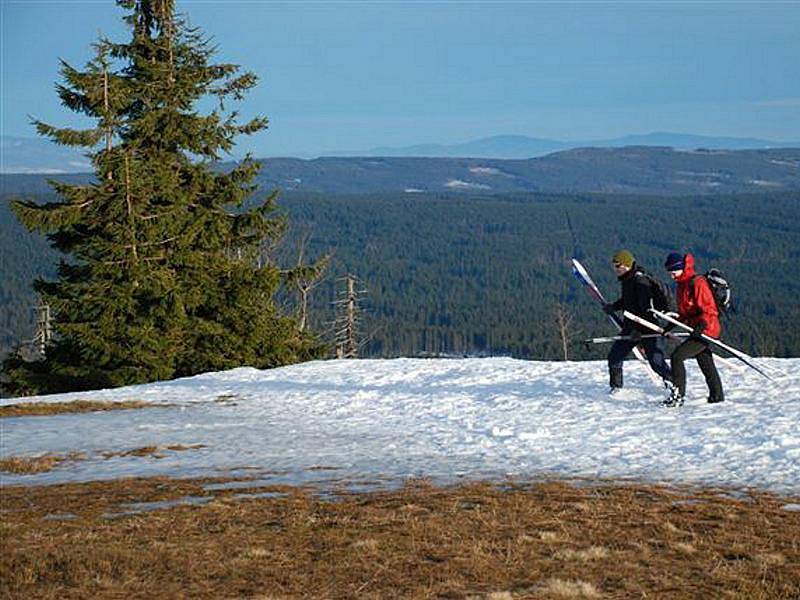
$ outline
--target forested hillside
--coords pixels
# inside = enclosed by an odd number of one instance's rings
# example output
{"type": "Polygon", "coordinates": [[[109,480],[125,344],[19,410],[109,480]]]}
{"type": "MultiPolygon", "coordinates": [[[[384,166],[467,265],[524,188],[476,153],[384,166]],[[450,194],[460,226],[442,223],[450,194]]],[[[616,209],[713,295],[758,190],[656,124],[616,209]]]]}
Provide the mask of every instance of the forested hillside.
{"type": "Polygon", "coordinates": [[[34,321],[33,308],[36,301],[32,288],[32,283],[37,276],[54,274],[59,254],[51,249],[43,236],[29,233],[17,220],[9,208],[9,197],[3,197],[0,203],[0,356],[4,355],[21,341],[31,339],[34,334],[34,321]]]}
{"type": "MultiPolygon", "coordinates": [[[[532,192],[567,193],[594,192],[663,195],[721,195],[731,193],[768,193],[800,190],[800,148],[788,148],[757,150],[677,150],[665,147],[630,146],[621,148],[583,148],[558,152],[532,159],[510,160],[483,158],[363,157],[325,157],[312,160],[293,158],[272,158],[260,160],[263,167],[256,178],[262,189],[279,189],[304,193],[340,194],[407,193],[486,193],[501,194],[532,192]]],[[[45,177],[38,175],[0,175],[0,180],[8,190],[46,193],[45,177]]],[[[88,180],[90,174],[57,175],[58,180],[73,182],[88,180]]],[[[229,169],[231,164],[222,164],[218,168],[229,169]]]]}
{"type": "MultiPolygon", "coordinates": [[[[585,263],[606,295],[613,298],[618,291],[608,260],[615,249],[628,247],[650,271],[663,276],[662,258],[673,249],[690,249],[696,254],[699,268],[721,267],[732,282],[739,314],[725,323],[724,339],[752,353],[781,356],[800,356],[800,194],[690,198],[596,195],[525,195],[483,196],[409,194],[330,197],[286,194],[278,203],[288,212],[295,236],[311,231],[310,259],[331,251],[334,256],[326,281],[314,291],[312,321],[317,330],[330,331],[336,278],[349,272],[359,276],[368,292],[364,300],[364,333],[370,337],[364,356],[410,356],[430,353],[503,354],[529,358],[556,358],[561,355],[553,313],[561,301],[575,317],[575,339],[610,333],[608,322],[571,275],[569,260],[575,254],[585,263]]],[[[30,282],[35,274],[52,272],[54,257],[42,240],[26,234],[9,213],[6,198],[0,207],[3,309],[0,318],[3,351],[7,351],[15,341],[32,335],[30,282]]],[[[586,350],[577,342],[572,348],[574,358],[601,357],[603,349],[586,350]]],[[[292,239],[286,240],[287,261],[291,260],[292,239]]]]}
{"type": "MultiPolygon", "coordinates": [[[[288,196],[283,202],[295,222],[313,226],[313,252],[335,249],[335,258],[330,280],[349,271],[362,278],[369,292],[364,304],[369,316],[366,332],[373,335],[366,354],[388,356],[428,353],[486,353],[550,359],[560,355],[554,316],[556,304],[561,302],[575,315],[576,338],[610,332],[607,320],[571,276],[569,258],[576,255],[585,263],[608,296],[614,298],[619,291],[608,261],[614,250],[627,246],[650,271],[662,276],[662,259],[671,249],[691,249],[697,256],[699,269],[720,267],[733,283],[739,314],[726,323],[726,339],[753,352],[783,356],[800,354],[800,240],[800,195],[718,197],[701,199],[587,195],[578,196],[525,195],[501,197],[407,196],[317,198],[288,196]]],[[[315,295],[317,323],[332,319],[326,312],[334,294],[329,284],[315,295]]],[[[599,356],[597,349],[587,353],[579,343],[573,349],[575,357],[599,356]]]]}
{"type": "Polygon", "coordinates": [[[728,193],[756,193],[800,190],[800,149],[744,150],[739,151],[701,150],[689,152],[660,147],[631,146],[623,148],[588,148],[569,150],[527,160],[509,160],[466,158],[430,158],[398,157],[346,158],[334,157],[305,161],[297,159],[265,159],[258,181],[264,187],[312,193],[345,194],[410,192],[419,193],[465,192],[502,194],[528,192],[571,193],[590,192],[666,195],[720,195],[728,193]]]}

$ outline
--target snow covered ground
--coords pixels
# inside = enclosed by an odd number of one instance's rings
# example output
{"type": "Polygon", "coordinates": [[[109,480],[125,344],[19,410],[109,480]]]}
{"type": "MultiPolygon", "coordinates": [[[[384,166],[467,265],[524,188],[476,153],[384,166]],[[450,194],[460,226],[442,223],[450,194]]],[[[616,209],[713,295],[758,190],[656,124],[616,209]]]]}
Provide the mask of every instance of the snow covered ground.
{"type": "MultiPolygon", "coordinates": [[[[36,401],[59,402],[77,399],[134,400],[170,404],[162,408],[0,419],[0,456],[31,456],[49,453],[86,452],[87,459],[63,464],[50,472],[32,475],[2,475],[1,484],[39,484],[150,475],[191,476],[250,475],[271,483],[327,483],[349,481],[352,487],[394,484],[414,475],[448,483],[464,478],[544,477],[556,475],[755,487],[790,493],[800,492],[800,359],[758,359],[758,364],[780,374],[771,383],[751,369],[720,368],[728,399],[724,404],[707,405],[704,380],[693,362],[689,363],[687,404],[677,410],[659,407],[664,394],[648,378],[640,364],[626,363],[626,389],[616,396],[607,395],[607,372],[604,362],[540,362],[497,358],[316,361],[267,371],[245,368],[166,382],[96,392],[40,397],[36,401]],[[106,456],[147,446],[159,446],[161,456],[106,456]],[[168,445],[200,445],[205,447],[182,451],[165,450],[168,445]]],[[[22,399],[4,399],[0,404],[19,403],[22,399]]]]}

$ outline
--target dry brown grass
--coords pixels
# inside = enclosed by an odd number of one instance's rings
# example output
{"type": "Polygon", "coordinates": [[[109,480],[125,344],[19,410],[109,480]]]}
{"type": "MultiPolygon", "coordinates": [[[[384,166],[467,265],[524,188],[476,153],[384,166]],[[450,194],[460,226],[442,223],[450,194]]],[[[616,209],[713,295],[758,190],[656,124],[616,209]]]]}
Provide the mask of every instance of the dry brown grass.
{"type": "MultiPolygon", "coordinates": [[[[20,456],[12,456],[0,459],[0,472],[4,472],[16,474],[33,474],[47,472],[70,462],[87,459],[87,454],[79,452],[72,452],[63,455],[55,454],[46,454],[32,457],[20,456]]],[[[141,447],[125,451],[108,451],[100,453],[104,459],[109,459],[115,457],[123,457],[132,456],[141,457],[148,456],[158,459],[166,456],[165,451],[178,452],[206,448],[204,444],[186,445],[153,446],[141,447]]]]}
{"type": "Polygon", "coordinates": [[[27,416],[45,416],[68,413],[80,413],[115,410],[125,410],[147,408],[164,407],[168,405],[150,403],[139,401],[122,401],[116,402],[102,401],[77,400],[68,402],[34,402],[13,404],[0,407],[0,418],[27,416]]]}
{"type": "Polygon", "coordinates": [[[60,464],[85,459],[86,455],[82,453],[74,452],[65,455],[49,454],[31,457],[21,457],[13,456],[0,459],[0,472],[5,472],[17,474],[33,474],[47,472],[51,470],[60,464]]]}
{"type": "Polygon", "coordinates": [[[155,458],[162,458],[165,456],[164,451],[171,451],[175,452],[201,449],[207,447],[203,444],[196,444],[187,446],[178,444],[179,445],[157,446],[154,445],[135,448],[130,450],[120,451],[107,451],[102,453],[103,458],[124,457],[133,456],[140,457],[149,456],[155,458]]]}
{"type": "Polygon", "coordinates": [[[463,598],[507,600],[521,598],[708,598],[787,599],[800,597],[800,514],[780,508],[791,500],[753,491],[746,500],[727,497],[713,490],[693,491],[641,486],[576,486],[559,482],[506,486],[476,484],[444,489],[417,483],[396,491],[343,496],[332,502],[303,489],[280,487],[247,490],[285,492],[285,497],[233,499],[243,489],[205,492],[203,482],[159,478],[43,487],[7,487],[0,491],[3,511],[0,526],[0,590],[9,598],[463,598]],[[210,503],[108,519],[126,503],[178,499],[185,496],[215,496],[210,503]]]}

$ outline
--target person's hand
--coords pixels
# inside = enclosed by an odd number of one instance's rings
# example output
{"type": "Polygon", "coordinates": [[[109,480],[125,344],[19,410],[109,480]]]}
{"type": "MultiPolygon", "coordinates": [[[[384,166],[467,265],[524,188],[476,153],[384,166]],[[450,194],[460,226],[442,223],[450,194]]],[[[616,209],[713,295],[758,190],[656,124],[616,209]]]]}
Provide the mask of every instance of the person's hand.
{"type": "Polygon", "coordinates": [[[612,303],[607,303],[603,305],[602,310],[607,314],[612,314],[616,311],[612,303]]]}
{"type": "Polygon", "coordinates": [[[632,330],[629,336],[631,341],[637,344],[642,341],[642,335],[641,331],[637,330],[632,330]]]}
{"type": "Polygon", "coordinates": [[[700,322],[695,326],[690,335],[690,338],[695,339],[702,339],[702,334],[706,328],[706,324],[704,322],[700,322]]]}
{"type": "Polygon", "coordinates": [[[661,334],[663,336],[668,336],[670,333],[676,326],[674,323],[670,323],[663,327],[663,330],[661,334]]]}

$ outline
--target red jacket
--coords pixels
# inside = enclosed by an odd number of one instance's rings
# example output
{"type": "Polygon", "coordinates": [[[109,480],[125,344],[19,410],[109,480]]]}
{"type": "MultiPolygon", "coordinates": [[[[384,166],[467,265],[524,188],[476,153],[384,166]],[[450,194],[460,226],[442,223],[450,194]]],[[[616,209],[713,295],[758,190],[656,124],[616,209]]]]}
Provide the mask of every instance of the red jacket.
{"type": "Polygon", "coordinates": [[[677,303],[680,320],[693,328],[702,322],[706,325],[703,333],[714,338],[718,338],[721,332],[721,326],[713,293],[707,280],[701,276],[696,276],[693,256],[687,253],[684,258],[685,262],[684,270],[676,280],[678,284],[677,291],[677,303]]]}

